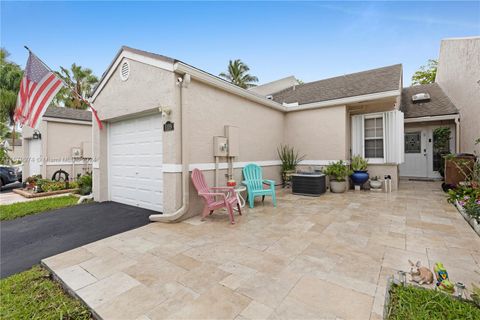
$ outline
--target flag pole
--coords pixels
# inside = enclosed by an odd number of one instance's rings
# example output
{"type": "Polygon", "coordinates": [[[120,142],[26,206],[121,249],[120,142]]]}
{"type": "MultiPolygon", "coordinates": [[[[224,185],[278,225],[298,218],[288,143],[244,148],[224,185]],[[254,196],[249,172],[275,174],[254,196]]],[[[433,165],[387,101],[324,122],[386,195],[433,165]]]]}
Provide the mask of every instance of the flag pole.
{"type": "MultiPolygon", "coordinates": [[[[83,102],[87,104],[87,105],[91,110],[93,114],[96,119],[100,129],[103,129],[103,126],[97,114],[96,110],[89,101],[88,101],[80,94],[76,92],[74,88],[67,83],[66,83],[64,79],[60,78],[64,85],[66,87],[83,102]]],[[[36,58],[51,72],[55,74],[57,73],[51,69],[47,64],[31,51],[30,48],[25,45],[24,44],[24,48],[29,51],[30,54],[35,55],[36,58]]]]}

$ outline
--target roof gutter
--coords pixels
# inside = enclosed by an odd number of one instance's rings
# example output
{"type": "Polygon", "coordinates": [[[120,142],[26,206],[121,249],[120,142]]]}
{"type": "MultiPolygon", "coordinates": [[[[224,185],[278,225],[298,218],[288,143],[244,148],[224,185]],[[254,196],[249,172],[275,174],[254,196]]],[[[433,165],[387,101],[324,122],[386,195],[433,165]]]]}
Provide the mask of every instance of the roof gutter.
{"type": "Polygon", "coordinates": [[[296,106],[286,107],[286,112],[300,111],[319,108],[336,106],[349,104],[363,102],[380,99],[387,98],[396,97],[400,95],[402,91],[398,90],[394,90],[376,93],[362,95],[330,100],[305,104],[303,104],[296,106]]]}
{"type": "Polygon", "coordinates": [[[188,140],[188,131],[187,114],[183,100],[183,89],[188,87],[190,80],[190,75],[186,73],[177,83],[180,89],[180,99],[181,127],[181,151],[182,173],[182,206],[176,211],[172,213],[156,214],[148,216],[150,220],[156,222],[175,222],[181,220],[184,215],[188,212],[189,206],[189,165],[188,161],[189,157],[188,153],[189,149],[188,140]]]}
{"type": "Polygon", "coordinates": [[[459,114],[451,114],[449,115],[431,116],[412,118],[406,118],[404,119],[404,123],[408,123],[425,122],[436,121],[449,120],[453,120],[457,121],[458,118],[459,120],[459,114]]]}
{"type": "Polygon", "coordinates": [[[190,74],[192,78],[204,83],[234,94],[242,97],[251,101],[258,103],[276,110],[284,112],[286,111],[285,107],[275,101],[269,100],[252,92],[225,81],[199,69],[193,67],[179,61],[174,63],[174,71],[181,74],[190,74]]]}

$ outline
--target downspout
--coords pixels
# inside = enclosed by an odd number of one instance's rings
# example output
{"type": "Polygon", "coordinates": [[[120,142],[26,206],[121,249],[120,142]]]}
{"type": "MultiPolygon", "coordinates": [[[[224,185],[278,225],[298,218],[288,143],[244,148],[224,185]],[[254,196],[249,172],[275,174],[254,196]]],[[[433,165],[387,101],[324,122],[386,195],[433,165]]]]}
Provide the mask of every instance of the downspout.
{"type": "Polygon", "coordinates": [[[187,114],[184,109],[183,96],[183,88],[188,86],[191,80],[189,74],[184,74],[182,78],[178,78],[177,83],[180,89],[180,99],[179,99],[181,119],[181,151],[182,173],[182,205],[176,212],[165,214],[154,214],[149,216],[149,220],[156,222],[174,222],[179,220],[184,214],[188,212],[189,206],[189,181],[188,144],[188,131],[187,114]]]}
{"type": "Polygon", "coordinates": [[[460,119],[458,115],[455,119],[456,130],[455,139],[455,151],[456,153],[460,153],[460,119]]]}

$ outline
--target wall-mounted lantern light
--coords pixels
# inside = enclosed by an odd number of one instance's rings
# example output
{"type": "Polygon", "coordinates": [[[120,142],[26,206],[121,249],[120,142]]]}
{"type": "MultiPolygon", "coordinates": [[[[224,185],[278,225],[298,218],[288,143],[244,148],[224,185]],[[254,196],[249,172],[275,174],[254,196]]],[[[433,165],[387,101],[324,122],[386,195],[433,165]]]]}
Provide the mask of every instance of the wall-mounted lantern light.
{"type": "Polygon", "coordinates": [[[33,134],[32,138],[36,140],[39,139],[41,139],[41,133],[37,130],[35,130],[33,134]]]}

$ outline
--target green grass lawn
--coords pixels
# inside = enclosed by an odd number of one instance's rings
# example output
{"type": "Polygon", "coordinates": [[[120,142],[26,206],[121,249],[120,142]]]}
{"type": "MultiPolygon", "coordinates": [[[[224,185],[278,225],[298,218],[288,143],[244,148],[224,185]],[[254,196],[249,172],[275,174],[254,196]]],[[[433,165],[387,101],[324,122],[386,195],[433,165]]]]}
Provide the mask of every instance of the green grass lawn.
{"type": "Polygon", "coordinates": [[[91,319],[91,315],[87,308],[80,301],[73,298],[66,294],[58,283],[53,281],[50,277],[48,271],[38,266],[34,266],[32,269],[16,274],[4,279],[0,280],[0,319],[40,319],[44,320],[49,319],[91,319]]]}
{"type": "Polygon", "coordinates": [[[456,299],[445,293],[433,290],[427,290],[410,286],[405,287],[393,285],[390,294],[390,304],[387,309],[388,315],[387,319],[392,320],[421,320],[440,319],[444,320],[455,319],[462,319],[467,320],[472,319],[480,319],[480,308],[476,307],[473,303],[456,299]]]}
{"type": "Polygon", "coordinates": [[[78,198],[72,195],[66,196],[56,197],[17,203],[6,205],[0,205],[0,220],[10,220],[21,217],[55,209],[76,205],[78,198]]]}

